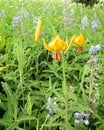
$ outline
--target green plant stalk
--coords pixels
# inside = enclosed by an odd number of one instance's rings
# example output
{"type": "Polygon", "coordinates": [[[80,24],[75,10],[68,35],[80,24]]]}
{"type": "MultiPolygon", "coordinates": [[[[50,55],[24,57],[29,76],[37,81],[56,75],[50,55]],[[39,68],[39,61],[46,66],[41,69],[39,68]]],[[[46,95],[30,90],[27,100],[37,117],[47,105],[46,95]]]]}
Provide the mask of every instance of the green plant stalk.
{"type": "MultiPolygon", "coordinates": [[[[22,43],[19,44],[17,44],[17,50],[16,48],[17,53],[18,65],[19,72],[20,80],[20,84],[16,92],[17,94],[18,92],[21,88],[22,94],[22,95],[23,101],[22,99],[23,103],[23,109],[25,104],[24,103],[25,98],[24,100],[24,94],[23,81],[23,75],[24,61],[24,55],[23,50],[22,43]]],[[[25,121],[24,123],[24,129],[25,127],[25,121]]]]}
{"type": "Polygon", "coordinates": [[[80,87],[78,93],[79,96],[80,92],[82,92],[83,98],[86,105],[86,100],[85,91],[83,87],[84,85],[85,76],[87,71],[88,67],[86,64],[85,67],[83,71],[83,73],[81,79],[80,87]]]}
{"type": "Polygon", "coordinates": [[[68,106],[67,93],[67,89],[66,82],[65,69],[65,63],[64,58],[64,54],[63,52],[62,59],[62,68],[63,78],[62,85],[63,93],[65,97],[66,102],[65,103],[65,111],[66,109],[65,122],[66,130],[68,130],[68,106]]]}
{"type": "Polygon", "coordinates": [[[42,130],[47,121],[47,118],[46,118],[40,129],[41,130],[42,130]]]}
{"type": "Polygon", "coordinates": [[[91,68],[92,68],[91,71],[90,80],[90,84],[89,88],[90,86],[89,91],[89,98],[90,100],[92,93],[93,89],[93,85],[94,81],[93,80],[94,76],[93,78],[94,70],[94,64],[92,63],[91,68]]]}

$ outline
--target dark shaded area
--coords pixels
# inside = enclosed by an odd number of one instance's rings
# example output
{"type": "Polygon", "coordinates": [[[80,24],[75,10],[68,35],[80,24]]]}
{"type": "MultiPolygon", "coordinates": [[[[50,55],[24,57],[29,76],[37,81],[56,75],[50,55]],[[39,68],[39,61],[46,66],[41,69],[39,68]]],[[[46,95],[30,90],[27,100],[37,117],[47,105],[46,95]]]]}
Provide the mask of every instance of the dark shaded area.
{"type": "Polygon", "coordinates": [[[74,0],[74,2],[85,4],[85,6],[93,6],[93,5],[98,3],[100,1],[98,0],[74,0]]]}

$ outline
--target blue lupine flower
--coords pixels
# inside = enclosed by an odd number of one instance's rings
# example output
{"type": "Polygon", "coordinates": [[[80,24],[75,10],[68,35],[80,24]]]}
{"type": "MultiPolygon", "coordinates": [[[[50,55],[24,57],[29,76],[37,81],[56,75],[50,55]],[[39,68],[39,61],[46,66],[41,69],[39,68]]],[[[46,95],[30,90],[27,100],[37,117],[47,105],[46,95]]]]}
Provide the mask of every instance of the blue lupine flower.
{"type": "Polygon", "coordinates": [[[95,53],[101,49],[101,46],[99,44],[95,46],[91,46],[89,50],[89,54],[95,53]]]}
{"type": "Polygon", "coordinates": [[[48,104],[46,107],[46,110],[49,110],[50,106],[48,104]]]}
{"type": "Polygon", "coordinates": [[[80,118],[84,118],[85,117],[85,113],[83,111],[80,115],[80,118]]]}
{"type": "Polygon", "coordinates": [[[85,15],[84,17],[81,21],[82,27],[83,30],[87,25],[88,23],[88,19],[85,15]]]}
{"type": "Polygon", "coordinates": [[[80,122],[82,124],[84,124],[85,123],[83,119],[81,119],[80,122]]]}
{"type": "Polygon", "coordinates": [[[90,114],[84,114],[85,118],[89,118],[90,114]]]}
{"type": "Polygon", "coordinates": [[[12,22],[13,28],[17,27],[21,21],[21,17],[19,16],[15,17],[14,17],[12,22]]]}
{"type": "Polygon", "coordinates": [[[50,114],[47,114],[46,118],[48,119],[52,116],[50,114]]]}
{"type": "Polygon", "coordinates": [[[80,113],[74,113],[74,117],[76,118],[80,118],[80,113]]]}
{"type": "Polygon", "coordinates": [[[99,28],[98,27],[98,22],[94,21],[92,21],[91,26],[92,30],[95,31],[95,29],[99,28]]]}
{"type": "Polygon", "coordinates": [[[98,55],[95,55],[92,59],[92,60],[95,64],[98,60],[98,55]]]}
{"type": "Polygon", "coordinates": [[[58,106],[57,102],[53,102],[53,105],[57,107],[58,106]]]}
{"type": "Polygon", "coordinates": [[[95,46],[96,50],[97,51],[98,51],[102,48],[101,47],[99,44],[95,46]]]}
{"type": "Polygon", "coordinates": [[[89,54],[92,54],[95,50],[95,46],[91,46],[89,50],[89,54]]]}
{"type": "Polygon", "coordinates": [[[39,20],[39,18],[34,18],[33,23],[34,21],[34,23],[36,26],[39,20]]]}
{"type": "Polygon", "coordinates": [[[23,11],[19,12],[19,15],[23,16],[24,18],[28,19],[30,16],[29,12],[25,11],[24,9],[23,11]]]}
{"type": "Polygon", "coordinates": [[[50,96],[47,100],[49,104],[50,102],[51,104],[52,99],[50,96]]]}
{"type": "Polygon", "coordinates": [[[74,9],[71,9],[70,14],[70,23],[72,27],[75,27],[75,20],[74,9]]]}
{"type": "Polygon", "coordinates": [[[76,118],[74,122],[76,125],[80,124],[80,121],[77,119],[76,118]]]}
{"type": "Polygon", "coordinates": [[[75,114],[74,112],[74,116],[75,118],[74,123],[78,125],[78,124],[82,124],[89,125],[90,123],[88,119],[90,115],[90,114],[82,112],[80,113],[76,112],[75,114]]]}
{"type": "Polygon", "coordinates": [[[56,98],[52,99],[50,96],[47,100],[47,103],[46,110],[50,111],[49,112],[47,116],[47,118],[50,118],[51,115],[56,113],[57,112],[55,108],[53,109],[53,107],[57,107],[58,107],[58,105],[56,101],[56,98]],[[52,104],[53,106],[52,108],[52,104]]]}
{"type": "Polygon", "coordinates": [[[89,120],[84,120],[84,124],[87,125],[91,124],[90,123],[89,120]]]}
{"type": "Polygon", "coordinates": [[[62,13],[62,19],[65,20],[66,18],[66,10],[63,10],[62,13]]]}

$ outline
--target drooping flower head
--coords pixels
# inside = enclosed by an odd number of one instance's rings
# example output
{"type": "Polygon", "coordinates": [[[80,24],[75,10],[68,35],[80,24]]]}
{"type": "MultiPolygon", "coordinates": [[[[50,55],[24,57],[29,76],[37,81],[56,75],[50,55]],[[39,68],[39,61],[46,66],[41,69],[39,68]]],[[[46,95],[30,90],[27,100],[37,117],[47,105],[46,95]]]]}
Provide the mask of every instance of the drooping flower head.
{"type": "Polygon", "coordinates": [[[77,47],[76,50],[76,51],[80,52],[79,51],[81,52],[82,50],[82,46],[85,45],[86,41],[83,35],[81,34],[78,36],[76,36],[76,35],[72,37],[72,45],[77,47]]]}
{"type": "Polygon", "coordinates": [[[81,34],[78,36],[73,36],[72,39],[72,45],[74,46],[78,46],[83,47],[81,46],[85,45],[86,41],[83,35],[81,34]]]}
{"type": "Polygon", "coordinates": [[[38,41],[39,37],[40,39],[42,25],[42,20],[38,20],[38,21],[35,34],[35,41],[38,41]]]}
{"type": "Polygon", "coordinates": [[[64,41],[58,36],[57,36],[48,44],[46,44],[44,37],[43,39],[43,43],[46,50],[51,51],[65,51],[68,47],[68,40],[66,37],[66,41],[64,41]]]}
{"type": "Polygon", "coordinates": [[[55,54],[53,56],[53,60],[61,60],[62,58],[60,53],[58,52],[61,51],[65,51],[68,47],[68,38],[66,38],[66,41],[64,41],[58,36],[54,37],[54,39],[48,44],[46,44],[44,37],[43,39],[43,43],[46,50],[53,52],[55,52],[55,54]]]}

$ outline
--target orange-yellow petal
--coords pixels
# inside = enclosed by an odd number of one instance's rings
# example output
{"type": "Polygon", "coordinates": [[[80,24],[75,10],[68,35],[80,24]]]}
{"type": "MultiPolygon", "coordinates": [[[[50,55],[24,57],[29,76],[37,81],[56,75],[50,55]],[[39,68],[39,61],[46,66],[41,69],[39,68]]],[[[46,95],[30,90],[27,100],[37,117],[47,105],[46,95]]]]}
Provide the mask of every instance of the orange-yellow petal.
{"type": "Polygon", "coordinates": [[[64,47],[62,49],[63,51],[67,49],[68,47],[68,38],[66,38],[66,40],[64,44],[64,47]]]}
{"type": "Polygon", "coordinates": [[[86,41],[83,35],[81,34],[78,36],[73,36],[72,39],[72,45],[77,46],[83,46],[86,42],[86,41]]]}
{"type": "Polygon", "coordinates": [[[47,45],[44,39],[43,38],[43,42],[45,49],[46,49],[50,51],[57,51],[66,50],[68,46],[68,38],[66,38],[66,42],[65,42],[58,36],[57,36],[47,45]]]}
{"type": "Polygon", "coordinates": [[[49,50],[49,48],[45,41],[44,37],[42,40],[43,40],[44,48],[47,50],[49,50]]]}
{"type": "Polygon", "coordinates": [[[54,46],[54,50],[57,51],[61,51],[64,45],[64,41],[62,40],[61,39],[59,36],[56,36],[55,39],[56,41],[54,46]]]}
{"type": "Polygon", "coordinates": [[[38,21],[35,34],[35,41],[39,41],[38,40],[40,37],[41,33],[42,21],[43,20],[38,20],[38,21]]]}
{"type": "Polygon", "coordinates": [[[80,37],[80,46],[83,46],[86,42],[86,41],[83,35],[81,33],[79,37],[80,37]]]}

